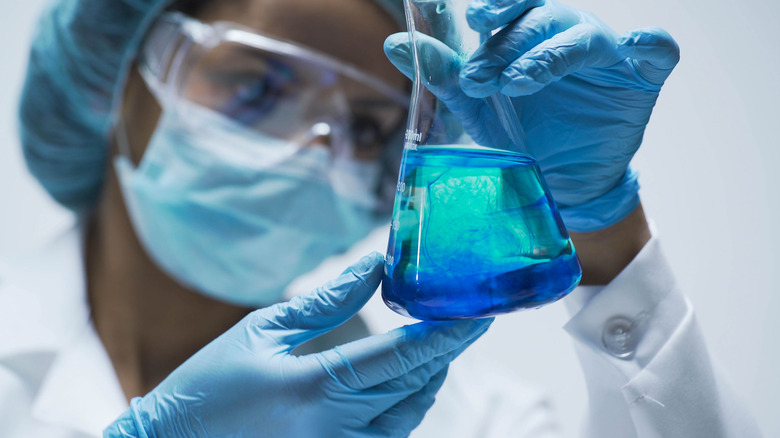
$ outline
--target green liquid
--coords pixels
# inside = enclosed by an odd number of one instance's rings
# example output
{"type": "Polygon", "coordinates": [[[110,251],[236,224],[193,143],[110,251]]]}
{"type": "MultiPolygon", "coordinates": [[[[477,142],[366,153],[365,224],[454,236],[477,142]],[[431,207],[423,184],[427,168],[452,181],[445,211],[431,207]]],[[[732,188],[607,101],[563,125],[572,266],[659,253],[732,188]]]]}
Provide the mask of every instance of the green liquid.
{"type": "Polygon", "coordinates": [[[473,147],[429,147],[405,151],[401,182],[396,198],[382,290],[385,302],[397,312],[422,319],[444,319],[478,317],[547,304],[563,297],[575,287],[581,277],[581,269],[568,234],[544,185],[539,168],[534,160],[524,155],[505,151],[473,147]]]}

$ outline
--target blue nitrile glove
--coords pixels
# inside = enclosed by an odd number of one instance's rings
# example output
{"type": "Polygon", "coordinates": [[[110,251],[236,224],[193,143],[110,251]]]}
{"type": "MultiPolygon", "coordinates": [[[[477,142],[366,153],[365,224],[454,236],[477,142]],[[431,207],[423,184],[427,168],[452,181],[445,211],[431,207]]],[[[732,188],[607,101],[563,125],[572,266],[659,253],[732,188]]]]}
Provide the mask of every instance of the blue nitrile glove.
{"type": "MultiPolygon", "coordinates": [[[[629,162],[639,147],[661,86],[679,60],[679,47],[668,33],[656,27],[630,31],[621,37],[594,16],[551,0],[474,0],[466,13],[471,28],[484,33],[502,28],[475,52],[467,62],[463,62],[444,44],[420,34],[418,44],[426,76],[431,79],[429,87],[462,121],[467,131],[479,144],[505,148],[508,141],[503,129],[483,98],[499,92],[509,97],[520,116],[530,154],[538,160],[553,196],[569,230],[584,232],[598,230],[619,222],[635,209],[639,202],[637,176],[629,167],[629,162]]],[[[412,68],[408,34],[400,33],[389,36],[385,43],[385,52],[397,68],[411,78],[412,68]]]]}
{"type": "Polygon", "coordinates": [[[381,254],[373,253],[352,266],[334,281],[311,293],[252,313],[189,359],[146,396],[133,399],[130,408],[104,431],[104,437],[275,437],[406,437],[422,420],[444,380],[449,363],[487,329],[492,319],[437,323],[422,322],[339,346],[321,353],[299,356],[289,354],[293,348],[334,328],[352,317],[367,301],[380,283],[383,261],[381,254]]]}

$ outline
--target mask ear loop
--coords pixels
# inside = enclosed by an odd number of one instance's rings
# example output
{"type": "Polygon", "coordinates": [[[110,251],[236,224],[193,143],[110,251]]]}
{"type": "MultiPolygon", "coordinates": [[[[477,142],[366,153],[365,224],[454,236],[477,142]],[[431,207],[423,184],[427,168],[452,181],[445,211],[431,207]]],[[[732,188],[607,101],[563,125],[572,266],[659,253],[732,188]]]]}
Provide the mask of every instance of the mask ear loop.
{"type": "MultiPolygon", "coordinates": [[[[137,69],[148,88],[165,111],[164,104],[166,95],[170,93],[168,82],[172,72],[178,72],[183,56],[191,47],[195,38],[205,39],[204,25],[179,13],[165,13],[152,26],[143,41],[139,52],[137,69]],[[183,33],[185,26],[189,32],[183,33]]],[[[114,132],[114,139],[118,155],[125,157],[135,170],[140,163],[140,157],[135,157],[131,149],[126,123],[121,114],[118,118],[114,132]]]]}
{"type": "Polygon", "coordinates": [[[126,124],[123,117],[119,116],[114,135],[115,143],[117,151],[121,156],[123,156],[132,164],[133,168],[137,167],[136,161],[131,149],[127,131],[126,124]]]}

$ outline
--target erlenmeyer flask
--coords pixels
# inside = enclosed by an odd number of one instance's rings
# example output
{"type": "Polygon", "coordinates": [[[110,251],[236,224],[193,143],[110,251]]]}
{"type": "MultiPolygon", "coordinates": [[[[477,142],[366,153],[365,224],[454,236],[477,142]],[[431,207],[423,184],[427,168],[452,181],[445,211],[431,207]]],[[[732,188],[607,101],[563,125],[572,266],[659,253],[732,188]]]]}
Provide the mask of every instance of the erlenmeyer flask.
{"type": "Polygon", "coordinates": [[[581,276],[581,268],[571,241],[535,161],[526,151],[522,130],[510,102],[504,96],[494,96],[486,101],[499,132],[479,132],[462,108],[450,108],[430,90],[440,91],[442,78],[431,70],[437,63],[423,57],[431,53],[429,44],[445,44],[463,59],[467,58],[485,37],[471,30],[466,24],[465,11],[470,0],[405,0],[415,73],[409,117],[382,286],[382,297],[390,308],[403,315],[429,320],[483,317],[525,308],[536,308],[560,299],[577,285],[581,276]]]}

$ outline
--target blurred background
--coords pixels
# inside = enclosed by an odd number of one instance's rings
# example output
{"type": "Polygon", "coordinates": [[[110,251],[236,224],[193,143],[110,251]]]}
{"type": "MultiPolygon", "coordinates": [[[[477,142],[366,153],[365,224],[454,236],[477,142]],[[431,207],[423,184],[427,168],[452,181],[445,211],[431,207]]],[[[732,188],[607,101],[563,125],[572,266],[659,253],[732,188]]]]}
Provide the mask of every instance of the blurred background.
{"type": "MultiPolygon", "coordinates": [[[[780,160],[780,141],[774,131],[780,111],[780,54],[775,45],[780,39],[780,3],[769,0],[744,0],[740,3],[699,0],[568,0],[571,5],[591,11],[621,33],[633,28],[655,25],[665,28],[680,42],[683,60],[664,87],[640,150],[632,164],[639,172],[645,210],[654,221],[680,285],[693,303],[713,356],[728,376],[732,386],[756,416],[766,437],[780,436],[780,421],[775,394],[780,393],[780,289],[775,278],[780,274],[780,257],[773,250],[780,245],[780,172],[772,171],[780,160]]],[[[4,67],[0,71],[0,261],[31,250],[68,222],[68,216],[51,202],[25,169],[17,137],[16,108],[35,20],[45,0],[27,0],[23,2],[0,1],[0,58],[4,67]]],[[[500,364],[520,377],[548,386],[568,437],[576,436],[586,401],[585,387],[570,340],[561,328],[568,318],[562,304],[556,304],[538,311],[522,312],[500,317],[486,337],[475,346],[475,353],[500,364]]]]}

